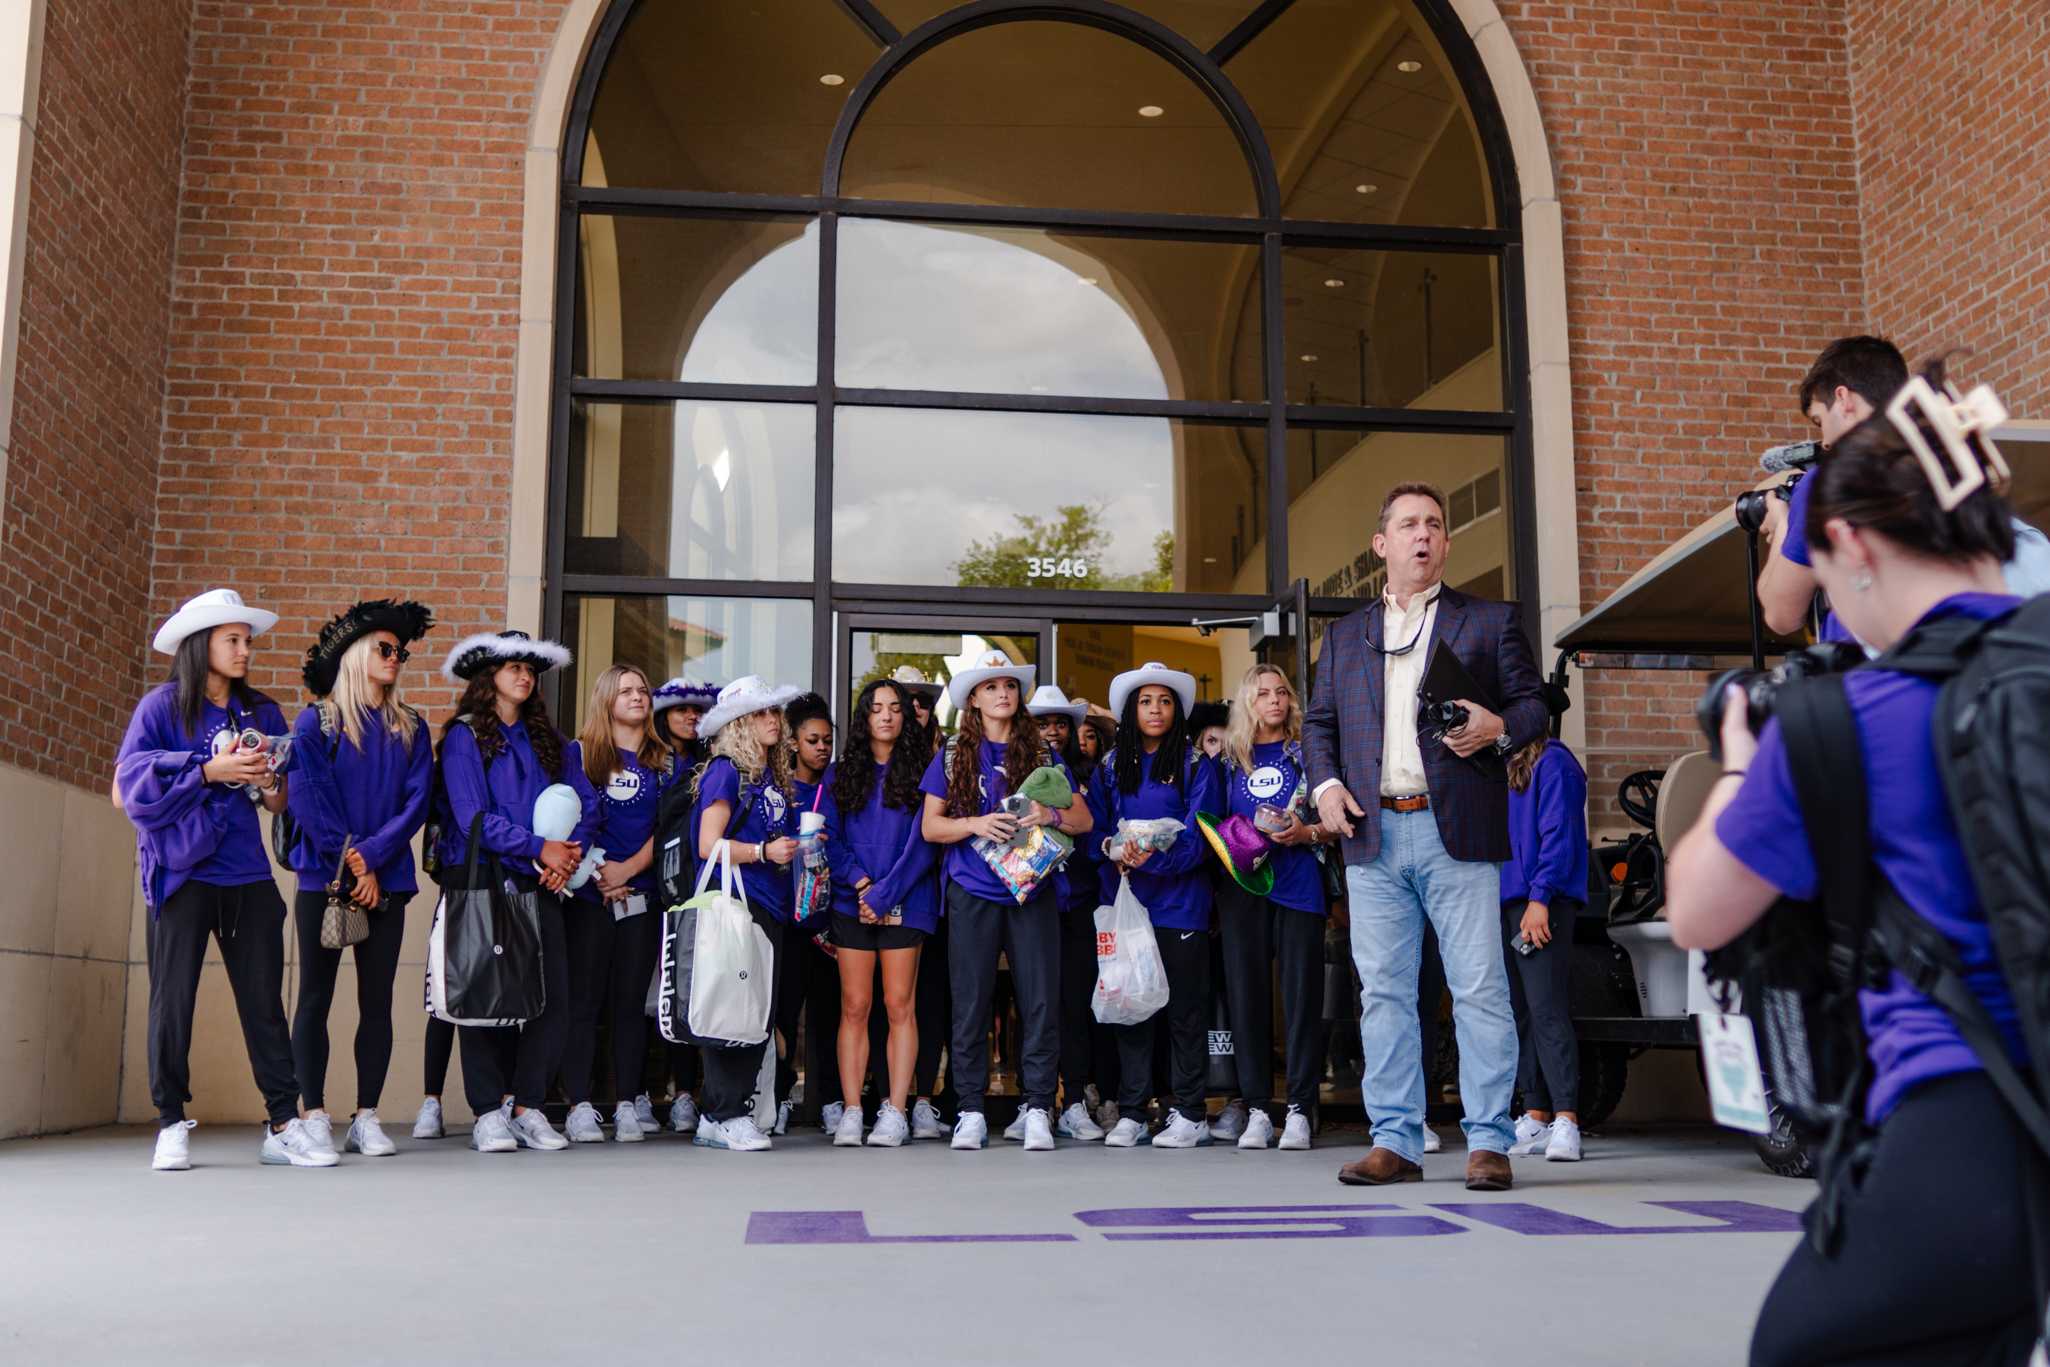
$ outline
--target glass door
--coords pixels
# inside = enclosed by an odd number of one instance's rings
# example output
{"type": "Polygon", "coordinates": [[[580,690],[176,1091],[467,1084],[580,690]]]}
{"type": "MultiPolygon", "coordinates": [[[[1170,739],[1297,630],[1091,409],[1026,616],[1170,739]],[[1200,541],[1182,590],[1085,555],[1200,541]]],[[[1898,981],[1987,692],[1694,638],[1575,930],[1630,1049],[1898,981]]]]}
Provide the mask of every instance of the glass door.
{"type": "MultiPolygon", "coordinates": [[[[930,682],[944,684],[962,669],[972,668],[990,650],[1001,650],[1016,663],[1040,667],[1040,682],[1048,681],[1052,627],[1045,619],[992,616],[937,616],[840,614],[833,703],[836,717],[844,723],[859,690],[875,679],[889,677],[906,665],[917,670],[930,682]]],[[[938,704],[942,728],[951,728],[955,709],[943,695],[938,704]]]]}

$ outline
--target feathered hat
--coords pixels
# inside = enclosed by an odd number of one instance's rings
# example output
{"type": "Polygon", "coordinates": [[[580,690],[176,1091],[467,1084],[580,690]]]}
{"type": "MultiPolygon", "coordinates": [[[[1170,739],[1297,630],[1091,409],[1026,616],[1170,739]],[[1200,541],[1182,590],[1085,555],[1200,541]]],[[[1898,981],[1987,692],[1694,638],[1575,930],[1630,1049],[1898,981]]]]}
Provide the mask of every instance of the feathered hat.
{"type": "Polygon", "coordinates": [[[317,697],[327,697],[335,686],[343,656],[356,641],[379,630],[395,634],[402,647],[423,637],[434,626],[430,608],[418,602],[381,599],[359,601],[325,623],[307,652],[301,675],[307,689],[317,697]]]}
{"type": "Polygon", "coordinates": [[[494,669],[509,663],[527,663],[537,674],[568,665],[572,659],[571,651],[550,640],[536,640],[521,630],[508,630],[496,633],[480,633],[464,638],[451,649],[442,668],[443,675],[452,682],[467,682],[488,667],[494,669]]]}

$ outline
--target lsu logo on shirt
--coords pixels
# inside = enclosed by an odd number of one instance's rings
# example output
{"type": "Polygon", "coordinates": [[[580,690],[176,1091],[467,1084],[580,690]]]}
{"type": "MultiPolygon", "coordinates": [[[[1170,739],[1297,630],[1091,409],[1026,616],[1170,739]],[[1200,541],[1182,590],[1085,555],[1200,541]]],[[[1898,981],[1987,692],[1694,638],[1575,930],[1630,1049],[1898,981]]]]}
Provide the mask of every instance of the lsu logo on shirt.
{"type": "Polygon", "coordinates": [[[643,776],[637,769],[624,769],[613,772],[604,793],[608,800],[621,805],[633,803],[643,792],[643,776]]]}
{"type": "Polygon", "coordinates": [[[1282,795],[1287,779],[1285,772],[1279,766],[1263,765],[1247,775],[1245,781],[1248,792],[1256,801],[1270,802],[1282,795]]]}
{"type": "Polygon", "coordinates": [[[787,822],[789,806],[788,801],[782,792],[771,783],[762,790],[761,805],[766,824],[773,829],[781,829],[787,822]]]}

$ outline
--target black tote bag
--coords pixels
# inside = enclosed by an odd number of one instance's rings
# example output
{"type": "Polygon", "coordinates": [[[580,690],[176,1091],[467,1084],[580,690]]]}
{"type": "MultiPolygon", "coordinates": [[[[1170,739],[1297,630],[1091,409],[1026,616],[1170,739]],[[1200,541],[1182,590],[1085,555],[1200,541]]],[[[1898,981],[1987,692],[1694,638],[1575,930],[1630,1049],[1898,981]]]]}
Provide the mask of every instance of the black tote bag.
{"type": "Polygon", "coordinates": [[[515,879],[505,871],[497,855],[481,850],[482,813],[472,823],[462,884],[444,889],[442,964],[446,1019],[519,1023],[539,1017],[546,1006],[537,884],[531,880],[515,879]]]}

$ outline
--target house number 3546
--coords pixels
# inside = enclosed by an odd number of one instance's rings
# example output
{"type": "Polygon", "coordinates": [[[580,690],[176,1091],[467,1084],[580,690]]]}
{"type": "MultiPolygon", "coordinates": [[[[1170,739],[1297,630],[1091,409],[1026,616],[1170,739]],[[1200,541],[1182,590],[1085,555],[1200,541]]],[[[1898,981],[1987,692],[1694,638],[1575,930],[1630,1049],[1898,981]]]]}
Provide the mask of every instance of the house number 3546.
{"type": "Polygon", "coordinates": [[[1091,573],[1087,557],[1076,557],[1028,556],[1026,560],[1027,579],[1052,578],[1086,578],[1091,573]]]}

